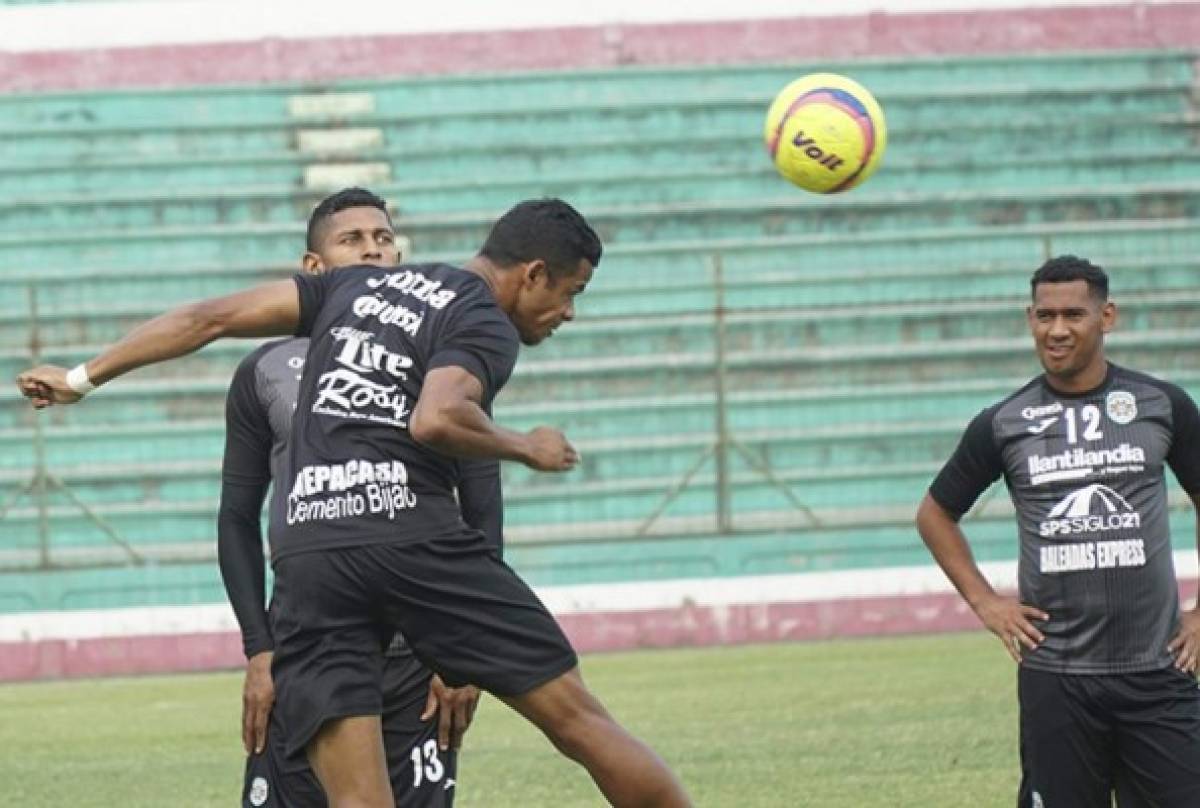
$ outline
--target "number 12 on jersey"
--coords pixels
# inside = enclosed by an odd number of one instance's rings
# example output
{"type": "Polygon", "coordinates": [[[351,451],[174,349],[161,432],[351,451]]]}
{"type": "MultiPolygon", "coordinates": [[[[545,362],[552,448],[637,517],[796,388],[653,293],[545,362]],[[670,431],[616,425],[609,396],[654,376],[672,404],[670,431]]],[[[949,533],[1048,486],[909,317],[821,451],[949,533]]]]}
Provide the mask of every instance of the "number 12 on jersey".
{"type": "MultiPolygon", "coordinates": [[[[1100,440],[1103,436],[1100,426],[1101,416],[1099,408],[1094,405],[1086,405],[1082,409],[1078,419],[1083,425],[1083,436],[1085,440],[1090,441],[1100,440]]],[[[1078,443],[1078,436],[1076,410],[1068,407],[1063,414],[1067,425],[1067,435],[1068,443],[1073,444],[1078,443]]]]}

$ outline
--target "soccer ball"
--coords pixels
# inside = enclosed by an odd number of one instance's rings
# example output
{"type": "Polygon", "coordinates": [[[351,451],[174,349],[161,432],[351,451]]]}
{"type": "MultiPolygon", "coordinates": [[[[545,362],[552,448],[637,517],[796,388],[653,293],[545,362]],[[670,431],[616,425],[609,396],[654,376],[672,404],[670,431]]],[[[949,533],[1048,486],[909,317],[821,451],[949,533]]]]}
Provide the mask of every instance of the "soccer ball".
{"type": "Polygon", "coordinates": [[[768,110],[764,130],[764,139],[767,150],[780,174],[789,181],[806,190],[818,193],[835,193],[848,190],[862,184],[878,167],[887,143],[886,125],[882,109],[870,92],[853,80],[836,74],[818,73],[802,77],[788,84],[775,98],[768,110]]]}

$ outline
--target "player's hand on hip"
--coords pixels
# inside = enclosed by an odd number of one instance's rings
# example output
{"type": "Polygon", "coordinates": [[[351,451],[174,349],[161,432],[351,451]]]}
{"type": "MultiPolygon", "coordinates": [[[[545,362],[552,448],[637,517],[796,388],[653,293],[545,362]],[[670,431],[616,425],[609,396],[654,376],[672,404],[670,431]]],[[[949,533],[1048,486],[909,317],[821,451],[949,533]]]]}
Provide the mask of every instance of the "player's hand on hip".
{"type": "Polygon", "coordinates": [[[568,471],[579,463],[580,455],[560,430],[549,427],[538,427],[527,433],[529,444],[529,455],[525,462],[526,465],[539,471],[556,472],[568,471]]]}
{"type": "Polygon", "coordinates": [[[275,698],[275,692],[271,670],[273,651],[264,651],[253,656],[248,660],[243,690],[242,733],[243,745],[247,754],[259,754],[265,747],[269,717],[275,698]]]}
{"type": "Polygon", "coordinates": [[[481,692],[473,686],[454,688],[447,686],[439,676],[434,675],[431,679],[429,692],[421,720],[428,721],[436,715],[438,719],[438,743],[441,750],[460,749],[464,734],[471,724],[481,692]]]}
{"type": "Polygon", "coordinates": [[[78,401],[83,397],[67,384],[67,369],[51,365],[43,365],[19,374],[16,379],[19,390],[37,410],[57,404],[70,404],[78,401]]]}
{"type": "Polygon", "coordinates": [[[1175,656],[1175,664],[1178,669],[1187,673],[1196,673],[1200,668],[1200,603],[1196,608],[1182,613],[1179,630],[1168,645],[1168,650],[1175,656]]]}
{"type": "Polygon", "coordinates": [[[992,595],[975,605],[975,611],[986,627],[1001,640],[1007,652],[1015,662],[1021,663],[1021,646],[1033,651],[1044,641],[1045,637],[1032,621],[1045,621],[1049,619],[1049,615],[1039,608],[1027,605],[1014,598],[997,595],[992,595]]]}

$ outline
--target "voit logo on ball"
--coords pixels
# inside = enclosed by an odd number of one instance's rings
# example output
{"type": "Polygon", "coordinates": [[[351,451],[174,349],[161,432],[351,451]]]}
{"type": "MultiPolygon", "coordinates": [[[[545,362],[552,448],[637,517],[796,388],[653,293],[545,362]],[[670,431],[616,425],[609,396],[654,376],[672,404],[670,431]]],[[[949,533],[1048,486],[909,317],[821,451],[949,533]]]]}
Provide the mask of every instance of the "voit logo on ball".
{"type": "Polygon", "coordinates": [[[860,84],[844,76],[827,73],[815,73],[796,79],[781,90],[770,105],[764,124],[764,144],[776,168],[785,179],[806,190],[816,193],[835,193],[847,191],[865,182],[879,166],[887,141],[887,130],[882,108],[872,94],[860,84]]]}

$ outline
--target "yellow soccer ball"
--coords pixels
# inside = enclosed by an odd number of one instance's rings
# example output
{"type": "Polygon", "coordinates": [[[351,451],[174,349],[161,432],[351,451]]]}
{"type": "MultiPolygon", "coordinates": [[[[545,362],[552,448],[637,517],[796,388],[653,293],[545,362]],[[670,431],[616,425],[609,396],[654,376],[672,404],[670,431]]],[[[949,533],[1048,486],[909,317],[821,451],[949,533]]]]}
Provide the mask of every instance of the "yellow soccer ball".
{"type": "Polygon", "coordinates": [[[878,167],[888,142],[883,110],[870,92],[853,80],[836,74],[818,73],[805,76],[790,83],[776,96],[767,113],[764,130],[764,139],[767,150],[780,174],[789,181],[806,190],[818,193],[835,193],[848,190],[862,184],[878,167]]]}

